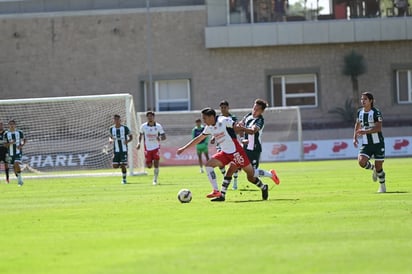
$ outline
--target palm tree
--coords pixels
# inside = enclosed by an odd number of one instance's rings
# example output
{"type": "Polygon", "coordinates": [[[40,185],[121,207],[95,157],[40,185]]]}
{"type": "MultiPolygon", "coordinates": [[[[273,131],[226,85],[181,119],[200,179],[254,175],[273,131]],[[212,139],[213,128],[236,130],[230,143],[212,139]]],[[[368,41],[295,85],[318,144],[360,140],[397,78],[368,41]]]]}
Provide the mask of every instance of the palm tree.
{"type": "Polygon", "coordinates": [[[353,49],[350,53],[344,56],[344,61],[343,74],[351,77],[352,85],[352,98],[354,106],[356,106],[358,102],[360,96],[359,93],[359,88],[358,77],[366,72],[367,68],[364,59],[363,55],[356,53],[353,49]]]}

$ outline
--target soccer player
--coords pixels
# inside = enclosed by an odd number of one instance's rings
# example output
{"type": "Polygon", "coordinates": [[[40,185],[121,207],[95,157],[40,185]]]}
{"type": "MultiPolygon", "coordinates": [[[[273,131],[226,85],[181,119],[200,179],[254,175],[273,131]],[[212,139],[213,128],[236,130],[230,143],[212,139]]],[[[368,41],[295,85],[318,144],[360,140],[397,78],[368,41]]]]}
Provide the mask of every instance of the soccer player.
{"type": "Polygon", "coordinates": [[[16,128],[16,123],[13,119],[8,122],[9,130],[5,133],[6,145],[8,148],[8,154],[10,159],[9,164],[13,165],[14,171],[16,176],[18,180],[18,186],[22,186],[23,182],[21,174],[21,170],[20,166],[22,162],[22,147],[26,144],[26,140],[22,131],[16,128]]]}
{"type": "Polygon", "coordinates": [[[120,167],[122,174],[122,185],[127,183],[126,177],[127,177],[128,153],[128,145],[133,139],[130,129],[126,126],[121,124],[121,119],[120,115],[116,114],[113,119],[114,119],[114,125],[110,127],[110,131],[109,142],[113,144],[113,149],[114,153],[112,163],[112,167],[116,169],[120,167]]]}
{"type": "Polygon", "coordinates": [[[144,149],[146,164],[147,167],[150,168],[154,165],[154,174],[153,185],[158,185],[159,165],[160,156],[159,152],[160,146],[160,141],[166,140],[166,135],[163,128],[161,124],[157,123],[155,120],[155,113],[152,111],[148,111],[146,114],[147,120],[140,128],[139,141],[136,148],[140,150],[142,138],[144,139],[144,149]]]}
{"type": "MultiPolygon", "coordinates": [[[[226,100],[222,100],[219,105],[221,113],[221,115],[225,117],[230,117],[235,123],[237,120],[237,116],[229,112],[229,102],[226,100]]],[[[237,169],[233,175],[234,180],[233,181],[233,189],[236,190],[237,188],[238,171],[237,169]]],[[[224,174],[225,176],[226,171],[225,167],[223,166],[219,168],[223,176],[224,174]]],[[[219,143],[216,144],[217,148],[217,152],[221,150],[219,143]]],[[[232,127],[227,130],[232,131],[234,132],[230,133],[236,135],[232,127]]],[[[213,136],[210,143],[215,143],[215,140],[213,136]]]]}
{"type": "Polygon", "coordinates": [[[358,111],[354,129],[353,142],[354,146],[358,147],[359,142],[357,137],[362,137],[362,144],[359,150],[358,158],[358,162],[361,167],[372,171],[372,178],[375,182],[379,179],[379,183],[378,193],[386,193],[385,177],[385,173],[383,170],[383,164],[385,156],[385,147],[384,138],[382,132],[382,123],[383,119],[380,110],[374,107],[374,98],[372,94],[368,92],[363,92],[361,96],[361,103],[362,107],[358,111]],[[375,161],[373,165],[370,161],[372,156],[374,156],[375,161]]]}
{"type": "Polygon", "coordinates": [[[0,163],[3,162],[4,166],[5,173],[6,179],[6,183],[9,183],[9,174],[8,157],[7,148],[5,144],[6,144],[6,135],[5,137],[6,129],[5,131],[3,122],[0,122],[0,163]]]}
{"type": "Polygon", "coordinates": [[[262,136],[264,125],[264,120],[263,113],[268,105],[266,101],[262,99],[256,99],[251,112],[244,116],[239,125],[240,129],[243,134],[241,140],[244,149],[252,165],[255,170],[255,176],[258,177],[271,177],[275,184],[279,184],[280,180],[277,175],[275,170],[273,169],[269,171],[258,169],[262,150],[261,138],[262,136]]]}
{"type": "MultiPolygon", "coordinates": [[[[204,155],[206,159],[206,161],[209,161],[208,144],[208,138],[207,138],[203,140],[203,141],[196,145],[198,160],[200,168],[200,173],[204,173],[202,155],[204,155]]],[[[204,129],[204,127],[201,122],[201,119],[197,119],[195,122],[196,124],[194,128],[192,130],[192,139],[196,137],[202,133],[204,129]]]]}
{"type": "Polygon", "coordinates": [[[262,200],[268,200],[268,186],[262,183],[259,178],[254,177],[254,170],[248,159],[246,154],[232,131],[227,129],[234,128],[236,131],[236,125],[231,118],[222,116],[216,116],[215,110],[211,108],[206,108],[201,111],[203,121],[206,126],[202,134],[198,136],[177,150],[178,155],[184,152],[188,148],[197,144],[204,140],[209,135],[213,135],[218,143],[220,143],[221,151],[214,154],[210,160],[206,164],[207,175],[213,189],[212,193],[207,195],[208,198],[214,198],[210,201],[225,201],[226,190],[230,183],[232,177],[225,176],[221,191],[219,191],[217,186],[216,175],[214,172],[214,167],[223,166],[230,164],[229,171],[234,171],[241,167],[247,175],[247,179],[261,189],[262,193],[262,200]]]}

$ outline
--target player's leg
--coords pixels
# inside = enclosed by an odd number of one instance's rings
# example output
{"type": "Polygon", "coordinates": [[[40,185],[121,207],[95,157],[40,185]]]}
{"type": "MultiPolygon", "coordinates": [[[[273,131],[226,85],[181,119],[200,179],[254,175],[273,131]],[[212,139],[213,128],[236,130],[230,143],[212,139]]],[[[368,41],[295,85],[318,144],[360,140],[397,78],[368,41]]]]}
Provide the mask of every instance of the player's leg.
{"type": "Polygon", "coordinates": [[[5,160],[4,165],[6,179],[6,183],[9,183],[9,166],[7,162],[5,160]]]}
{"type": "Polygon", "coordinates": [[[18,180],[18,185],[20,186],[24,185],[22,184],[24,183],[22,178],[20,164],[21,166],[21,155],[17,155],[14,157],[12,157],[12,159],[14,171],[18,180]]]}
{"type": "Polygon", "coordinates": [[[204,172],[203,167],[202,152],[202,150],[201,149],[197,149],[198,162],[200,169],[200,173],[203,173],[204,172]]]}
{"type": "Polygon", "coordinates": [[[358,158],[358,163],[360,167],[370,170],[372,170],[374,169],[374,165],[370,162],[370,157],[371,159],[372,154],[370,150],[367,145],[362,145],[359,151],[358,158]]]}
{"type": "Polygon", "coordinates": [[[230,163],[229,166],[228,170],[226,172],[224,179],[222,183],[221,192],[220,190],[221,194],[220,196],[213,199],[210,201],[216,202],[225,201],[226,193],[231,181],[232,177],[233,174],[238,171],[238,166],[233,164],[234,163],[230,163]]]}
{"type": "Polygon", "coordinates": [[[126,177],[127,179],[127,173],[128,157],[127,153],[121,153],[121,157],[122,157],[120,164],[122,175],[122,184],[126,184],[127,182],[126,177]]]}
{"type": "Polygon", "coordinates": [[[159,149],[155,149],[157,150],[152,151],[152,155],[153,161],[154,170],[153,185],[154,185],[158,184],[159,168],[160,158],[160,154],[159,149]]]}
{"type": "Polygon", "coordinates": [[[208,198],[219,197],[221,194],[218,188],[217,182],[216,175],[214,171],[214,167],[219,166],[224,166],[224,165],[219,158],[221,158],[220,154],[222,154],[222,152],[220,152],[216,154],[208,161],[207,161],[205,165],[206,172],[210,183],[212,187],[212,192],[206,196],[208,198]]]}
{"type": "Polygon", "coordinates": [[[257,177],[255,177],[255,171],[251,164],[248,165],[242,168],[245,172],[247,175],[247,177],[248,181],[260,188],[262,192],[262,198],[263,200],[267,200],[268,198],[268,185],[262,183],[262,181],[257,177]]]}
{"type": "Polygon", "coordinates": [[[384,144],[377,144],[375,150],[376,151],[374,155],[375,157],[375,166],[373,176],[374,181],[379,181],[379,185],[378,192],[381,193],[385,193],[386,191],[385,179],[386,175],[383,169],[383,165],[385,156],[385,151],[384,144]]]}

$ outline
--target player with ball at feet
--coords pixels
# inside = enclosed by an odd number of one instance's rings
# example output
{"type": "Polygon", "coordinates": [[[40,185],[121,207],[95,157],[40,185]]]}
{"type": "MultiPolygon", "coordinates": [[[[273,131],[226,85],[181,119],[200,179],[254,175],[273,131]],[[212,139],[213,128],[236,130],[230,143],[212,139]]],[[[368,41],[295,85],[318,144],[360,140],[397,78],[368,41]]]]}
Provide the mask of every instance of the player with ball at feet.
{"type": "Polygon", "coordinates": [[[235,131],[237,126],[230,117],[220,116],[216,117],[216,113],[214,109],[210,108],[206,108],[201,111],[203,121],[205,125],[204,131],[200,135],[193,139],[185,145],[177,150],[178,155],[182,153],[188,148],[194,146],[204,140],[208,135],[212,135],[220,145],[221,151],[213,155],[211,159],[206,164],[206,172],[213,189],[212,193],[207,195],[208,198],[214,198],[210,201],[218,202],[221,201],[225,201],[226,191],[232,178],[226,175],[223,182],[221,192],[218,189],[214,167],[230,165],[228,172],[232,171],[228,174],[231,174],[239,168],[243,169],[247,175],[248,181],[260,188],[262,192],[262,200],[268,200],[268,186],[262,183],[259,178],[255,177],[255,172],[245,152],[237,140],[236,136],[227,130],[234,127],[235,131]]]}

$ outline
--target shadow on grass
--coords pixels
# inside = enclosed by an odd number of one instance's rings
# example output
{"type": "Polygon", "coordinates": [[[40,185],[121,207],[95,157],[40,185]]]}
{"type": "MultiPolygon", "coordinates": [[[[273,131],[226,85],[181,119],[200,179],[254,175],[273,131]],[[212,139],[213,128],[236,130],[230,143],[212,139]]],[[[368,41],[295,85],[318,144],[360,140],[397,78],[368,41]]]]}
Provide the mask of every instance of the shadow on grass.
{"type": "Polygon", "coordinates": [[[260,200],[244,200],[230,201],[225,200],[227,201],[225,202],[236,203],[242,203],[259,202],[270,202],[287,201],[291,201],[295,202],[301,200],[299,199],[274,199],[264,200],[258,199],[260,200]]]}
{"type": "Polygon", "coordinates": [[[388,191],[385,193],[376,193],[379,194],[405,194],[410,192],[407,191],[388,191]]]}

